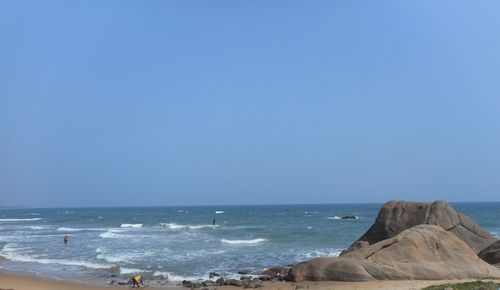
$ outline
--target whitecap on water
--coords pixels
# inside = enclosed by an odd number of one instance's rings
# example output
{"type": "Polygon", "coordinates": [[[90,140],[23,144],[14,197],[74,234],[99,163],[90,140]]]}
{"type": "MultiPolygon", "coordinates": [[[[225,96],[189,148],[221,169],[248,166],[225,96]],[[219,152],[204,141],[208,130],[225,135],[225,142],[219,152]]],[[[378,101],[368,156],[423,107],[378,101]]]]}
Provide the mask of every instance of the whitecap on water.
{"type": "Polygon", "coordinates": [[[343,218],[339,216],[336,216],[332,217],[327,217],[327,219],[332,220],[357,220],[361,218],[362,217],[356,216],[352,216],[354,217],[348,216],[350,217],[343,218]]]}
{"type": "Polygon", "coordinates": [[[318,250],[306,251],[299,253],[300,259],[309,259],[319,257],[334,257],[339,256],[342,251],[342,249],[322,249],[318,250]]]}
{"type": "Polygon", "coordinates": [[[216,228],[219,226],[217,225],[184,225],[173,223],[161,223],[160,225],[167,227],[169,229],[174,230],[185,229],[189,229],[193,230],[193,229],[212,228],[216,228]]]}
{"type": "Polygon", "coordinates": [[[63,227],[59,227],[61,228],[57,228],[56,231],[67,232],[72,232],[89,231],[105,231],[108,229],[104,228],[77,228],[63,227]]]}
{"type": "Polygon", "coordinates": [[[143,224],[121,224],[120,227],[123,228],[139,228],[143,226],[143,224]]]}
{"type": "Polygon", "coordinates": [[[30,229],[34,230],[38,230],[47,229],[47,227],[45,226],[30,226],[30,229]]]}
{"type": "Polygon", "coordinates": [[[226,212],[224,211],[215,211],[215,214],[223,214],[226,212]]]}
{"type": "Polygon", "coordinates": [[[170,272],[165,272],[157,271],[153,273],[154,278],[155,277],[162,277],[169,280],[169,281],[180,282],[185,280],[189,281],[206,280],[210,280],[208,274],[207,274],[203,276],[195,277],[197,276],[188,276],[176,275],[170,272]]]}
{"type": "Polygon", "coordinates": [[[73,228],[63,227],[59,227],[61,228],[57,228],[56,231],[71,232],[83,231],[82,230],[82,229],[73,228]]]}
{"type": "Polygon", "coordinates": [[[221,239],[221,241],[222,243],[235,245],[242,244],[256,244],[268,241],[267,239],[261,238],[256,238],[258,239],[242,240],[235,240],[221,239]]]}
{"type": "Polygon", "coordinates": [[[129,274],[140,273],[145,272],[144,270],[133,268],[128,268],[120,267],[120,274],[125,275],[125,274],[129,274]]]}
{"type": "Polygon", "coordinates": [[[327,217],[327,219],[332,220],[338,220],[342,218],[338,216],[333,216],[335,217],[327,217]]]}
{"type": "Polygon", "coordinates": [[[41,218],[28,218],[22,219],[16,218],[12,218],[10,219],[0,219],[0,222],[9,222],[26,221],[35,221],[43,219],[41,218]]]}
{"type": "Polygon", "coordinates": [[[122,229],[112,228],[113,229],[108,229],[106,232],[99,234],[99,237],[104,238],[126,238],[130,236],[123,234],[119,234],[127,231],[126,229],[122,229]]]}

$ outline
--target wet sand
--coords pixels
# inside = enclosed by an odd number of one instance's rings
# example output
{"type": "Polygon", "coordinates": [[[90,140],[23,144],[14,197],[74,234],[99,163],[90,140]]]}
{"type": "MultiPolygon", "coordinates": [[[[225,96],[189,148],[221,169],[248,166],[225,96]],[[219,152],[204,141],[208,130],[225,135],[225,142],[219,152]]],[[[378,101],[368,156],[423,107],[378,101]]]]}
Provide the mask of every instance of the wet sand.
{"type": "MultiPolygon", "coordinates": [[[[414,280],[412,281],[381,281],[359,282],[338,282],[334,281],[324,282],[303,282],[299,283],[283,282],[268,282],[264,283],[264,288],[259,288],[265,290],[293,290],[297,289],[326,290],[376,290],[380,289],[391,290],[416,290],[431,285],[450,283],[456,283],[474,280],[452,280],[430,281],[414,280]]],[[[15,290],[99,290],[122,289],[129,289],[131,287],[115,285],[116,286],[73,284],[65,281],[53,280],[30,276],[0,272],[0,290],[12,289],[15,290]]],[[[173,285],[156,285],[145,288],[173,290],[183,290],[188,289],[181,286],[173,285]]],[[[217,289],[224,290],[230,290],[243,289],[243,287],[225,286],[218,286],[217,289]]],[[[215,287],[207,287],[208,289],[213,290],[215,287]]]]}

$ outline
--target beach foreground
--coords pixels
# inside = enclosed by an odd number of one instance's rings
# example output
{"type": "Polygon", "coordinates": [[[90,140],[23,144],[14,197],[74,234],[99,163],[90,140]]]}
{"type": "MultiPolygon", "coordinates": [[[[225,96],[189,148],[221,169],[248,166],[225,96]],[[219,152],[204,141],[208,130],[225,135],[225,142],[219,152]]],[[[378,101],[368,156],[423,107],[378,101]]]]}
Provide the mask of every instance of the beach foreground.
{"type": "MultiPolygon", "coordinates": [[[[259,289],[270,290],[318,289],[353,290],[374,290],[378,289],[393,290],[411,290],[421,289],[428,286],[450,283],[458,283],[474,280],[442,280],[436,281],[414,280],[412,281],[381,281],[359,282],[339,282],[335,281],[321,282],[303,282],[299,283],[283,282],[269,282],[263,283],[264,287],[259,289]]],[[[27,290],[57,290],[61,289],[68,290],[98,290],[121,289],[126,289],[131,288],[126,286],[106,286],[78,284],[74,284],[67,282],[9,273],[0,273],[0,289],[27,290]]],[[[152,286],[146,288],[151,288],[171,290],[183,290],[189,288],[173,285],[164,285],[160,286],[152,286]]],[[[242,289],[241,287],[227,286],[218,286],[217,289],[223,289],[227,290],[242,289]]],[[[486,280],[491,281],[500,282],[500,280],[486,280]]],[[[210,290],[215,288],[209,287],[210,290]]]]}

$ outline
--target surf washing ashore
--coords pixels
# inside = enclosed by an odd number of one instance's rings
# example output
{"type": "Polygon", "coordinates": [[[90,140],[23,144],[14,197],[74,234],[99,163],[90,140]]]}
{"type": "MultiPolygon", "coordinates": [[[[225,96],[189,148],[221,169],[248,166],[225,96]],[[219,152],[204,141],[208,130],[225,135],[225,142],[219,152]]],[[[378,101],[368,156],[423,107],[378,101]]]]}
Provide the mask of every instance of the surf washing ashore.
{"type": "MultiPolygon", "coordinates": [[[[381,204],[349,204],[341,205],[228,206],[220,207],[201,207],[107,208],[55,209],[0,209],[0,256],[4,258],[0,263],[0,269],[67,281],[108,285],[111,280],[122,281],[138,273],[142,274],[150,285],[166,284],[170,288],[184,280],[191,281],[217,279],[210,273],[216,273],[225,277],[239,279],[242,275],[257,274],[271,267],[294,264],[317,257],[337,256],[368,230],[375,220],[381,204]],[[63,245],[63,238],[66,234],[69,238],[67,245],[63,245]]],[[[456,203],[454,207],[473,219],[498,239],[500,203],[456,203]]],[[[328,285],[323,283],[320,289],[327,289],[328,285]]],[[[276,287],[268,282],[265,287],[276,287]]],[[[422,287],[430,284],[419,282],[422,287]]]]}

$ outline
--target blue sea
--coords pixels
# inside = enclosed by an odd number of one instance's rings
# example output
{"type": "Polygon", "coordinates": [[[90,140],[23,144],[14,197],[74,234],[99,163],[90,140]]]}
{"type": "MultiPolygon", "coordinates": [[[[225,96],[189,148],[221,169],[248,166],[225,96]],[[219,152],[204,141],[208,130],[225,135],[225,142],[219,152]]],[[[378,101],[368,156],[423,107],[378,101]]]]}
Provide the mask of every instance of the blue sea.
{"type": "MultiPolygon", "coordinates": [[[[159,279],[166,276],[171,281],[208,279],[210,271],[237,278],[239,270],[257,273],[271,266],[284,266],[320,256],[336,256],[364,233],[374,221],[381,204],[332,204],[328,205],[219,206],[171,207],[114,208],[0,209],[0,256],[5,258],[0,264],[1,269],[33,273],[40,276],[72,280],[109,282],[111,274],[123,279],[135,273],[142,273],[149,279],[159,279]],[[344,220],[339,217],[352,214],[358,219],[344,220]],[[63,239],[65,235],[69,236],[69,243],[64,246],[63,239]]],[[[455,203],[455,208],[471,217],[497,237],[500,232],[500,203],[455,203]]]]}

